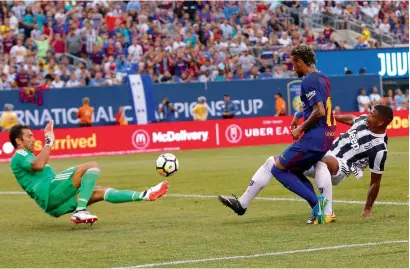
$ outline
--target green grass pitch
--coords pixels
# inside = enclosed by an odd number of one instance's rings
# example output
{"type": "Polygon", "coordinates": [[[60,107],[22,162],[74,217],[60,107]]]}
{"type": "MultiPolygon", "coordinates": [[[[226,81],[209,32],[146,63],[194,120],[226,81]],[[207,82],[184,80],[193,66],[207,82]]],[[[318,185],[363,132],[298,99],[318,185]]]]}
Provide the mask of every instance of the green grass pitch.
{"type": "MultiPolygon", "coordinates": [[[[73,230],[69,215],[56,219],[48,216],[26,195],[5,193],[20,190],[7,164],[0,164],[0,201],[2,212],[0,223],[0,267],[127,267],[150,264],[165,263],[156,267],[303,267],[382,267],[409,268],[408,242],[395,242],[383,244],[388,241],[409,240],[409,222],[408,192],[409,172],[408,138],[395,138],[389,140],[389,153],[378,201],[402,202],[402,204],[375,204],[372,218],[362,218],[360,214],[365,204],[339,202],[334,204],[337,222],[327,225],[310,226],[305,224],[310,212],[307,202],[294,201],[256,200],[252,202],[246,214],[240,217],[235,215],[214,197],[179,197],[174,194],[187,194],[208,196],[242,194],[246,188],[252,175],[268,156],[280,153],[286,146],[282,145],[176,152],[180,165],[180,171],[169,179],[170,186],[169,195],[154,202],[139,202],[115,205],[103,202],[90,207],[90,211],[101,219],[91,227],[79,226],[73,230]],[[185,263],[169,263],[177,261],[209,259],[205,261],[193,261],[185,263]],[[361,245],[354,247],[349,245],[383,242],[379,245],[361,245]],[[332,246],[345,246],[337,249],[325,249],[332,246]],[[271,253],[260,257],[251,255],[271,253]],[[248,256],[225,259],[232,256],[248,256]]],[[[92,160],[100,164],[102,172],[98,185],[123,189],[142,190],[163,180],[155,171],[155,160],[158,154],[56,160],[49,162],[56,172],[77,164],[92,160]]],[[[359,181],[352,177],[334,188],[334,199],[346,201],[365,201],[370,178],[367,169],[364,178],[359,181]]],[[[285,189],[273,178],[269,187],[262,191],[258,197],[283,198],[297,198],[294,194],[285,189]]]]}

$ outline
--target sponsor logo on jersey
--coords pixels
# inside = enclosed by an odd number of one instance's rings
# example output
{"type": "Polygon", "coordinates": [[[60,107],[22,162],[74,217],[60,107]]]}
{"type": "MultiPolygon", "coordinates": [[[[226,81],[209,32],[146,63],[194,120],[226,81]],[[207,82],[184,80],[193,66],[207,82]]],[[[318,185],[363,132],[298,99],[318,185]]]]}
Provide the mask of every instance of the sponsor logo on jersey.
{"type": "Polygon", "coordinates": [[[367,150],[371,148],[373,144],[372,145],[372,141],[368,142],[370,143],[367,143],[363,146],[365,150],[367,150]]]}
{"type": "Polygon", "coordinates": [[[352,147],[355,151],[358,151],[360,147],[358,141],[357,134],[357,130],[355,129],[352,129],[348,130],[348,131],[350,142],[350,143],[352,147]]]}
{"type": "Polygon", "coordinates": [[[309,100],[313,98],[316,94],[316,92],[317,91],[313,90],[311,91],[306,94],[306,98],[309,100]]]}

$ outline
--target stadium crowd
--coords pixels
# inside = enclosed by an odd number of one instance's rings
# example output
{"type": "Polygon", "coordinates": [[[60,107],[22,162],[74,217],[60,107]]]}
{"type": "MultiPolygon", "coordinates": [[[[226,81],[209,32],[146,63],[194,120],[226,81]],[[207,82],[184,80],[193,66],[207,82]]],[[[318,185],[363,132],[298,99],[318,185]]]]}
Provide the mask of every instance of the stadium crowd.
{"type": "MultiPolygon", "coordinates": [[[[408,42],[408,22],[407,1],[368,2],[364,1],[212,1],[119,1],[115,2],[103,0],[85,1],[0,1],[0,89],[32,87],[45,89],[91,85],[95,86],[119,84],[124,83],[126,75],[134,73],[149,74],[154,82],[198,82],[250,79],[282,78],[291,76],[290,47],[304,42],[323,50],[348,49],[347,43],[335,41],[335,31],[329,24],[317,36],[308,25],[298,23],[306,16],[321,14],[340,17],[346,19],[377,15],[374,20],[375,28],[400,36],[403,42],[408,42]]],[[[377,48],[381,43],[370,41],[370,33],[365,26],[356,48],[377,48]]]]}

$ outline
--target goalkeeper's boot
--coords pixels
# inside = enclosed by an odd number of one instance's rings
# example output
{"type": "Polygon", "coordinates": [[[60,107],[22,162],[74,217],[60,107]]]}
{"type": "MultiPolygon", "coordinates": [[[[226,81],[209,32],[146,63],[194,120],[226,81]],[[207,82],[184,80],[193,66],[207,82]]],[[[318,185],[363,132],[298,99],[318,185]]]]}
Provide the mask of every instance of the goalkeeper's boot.
{"type": "Polygon", "coordinates": [[[166,181],[164,181],[149,189],[148,189],[142,199],[144,200],[153,201],[165,195],[168,189],[168,182],[166,181]]]}
{"type": "Polygon", "coordinates": [[[89,213],[86,209],[82,209],[84,210],[76,210],[73,214],[71,218],[71,222],[78,223],[91,223],[91,224],[97,221],[98,219],[98,217],[89,213]]]}
{"type": "Polygon", "coordinates": [[[218,196],[219,201],[225,205],[226,206],[230,208],[236,213],[240,216],[245,214],[246,210],[246,208],[243,208],[239,201],[235,195],[234,196],[233,194],[234,198],[232,198],[224,196],[218,196]]]}

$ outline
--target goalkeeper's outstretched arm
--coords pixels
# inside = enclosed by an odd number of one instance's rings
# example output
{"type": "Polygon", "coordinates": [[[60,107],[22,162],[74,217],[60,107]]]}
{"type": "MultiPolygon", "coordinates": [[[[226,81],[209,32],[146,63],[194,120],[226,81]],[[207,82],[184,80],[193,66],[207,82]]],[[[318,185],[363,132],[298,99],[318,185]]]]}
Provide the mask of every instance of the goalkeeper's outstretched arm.
{"type": "Polygon", "coordinates": [[[31,167],[33,171],[42,171],[48,162],[52,147],[55,139],[53,131],[53,121],[50,121],[47,125],[44,130],[45,140],[45,145],[41,151],[37,156],[32,163],[31,167]]]}

